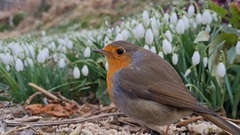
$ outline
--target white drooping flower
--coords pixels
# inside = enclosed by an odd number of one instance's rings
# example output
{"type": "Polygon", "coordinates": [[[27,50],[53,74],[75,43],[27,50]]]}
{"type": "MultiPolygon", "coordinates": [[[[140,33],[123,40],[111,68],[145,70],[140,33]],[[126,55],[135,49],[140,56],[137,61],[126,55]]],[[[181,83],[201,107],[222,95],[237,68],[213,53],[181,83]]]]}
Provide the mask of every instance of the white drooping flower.
{"type": "Polygon", "coordinates": [[[226,73],[226,69],[224,64],[225,63],[221,62],[217,65],[217,75],[220,77],[224,77],[226,73]]]}
{"type": "Polygon", "coordinates": [[[178,18],[176,12],[173,12],[170,17],[170,23],[172,24],[176,24],[178,20],[178,18]]]}
{"type": "Polygon", "coordinates": [[[84,57],[86,58],[90,57],[91,53],[90,47],[86,47],[84,51],[84,57]]]}
{"type": "Polygon", "coordinates": [[[64,59],[62,58],[61,58],[58,64],[59,66],[59,68],[64,68],[66,64],[64,59]]]}
{"type": "Polygon", "coordinates": [[[171,16],[167,13],[164,14],[164,19],[165,23],[168,23],[169,21],[169,17],[171,16]]]}
{"type": "Polygon", "coordinates": [[[122,37],[121,33],[120,33],[116,36],[115,41],[122,40],[123,40],[123,35],[122,37]]]}
{"type": "Polygon", "coordinates": [[[189,22],[188,18],[184,15],[183,14],[182,19],[184,23],[184,26],[185,30],[189,28],[189,22]]]}
{"type": "Polygon", "coordinates": [[[170,31],[171,30],[167,30],[165,33],[165,35],[170,43],[172,42],[172,35],[170,31]]]}
{"type": "Polygon", "coordinates": [[[207,67],[208,62],[208,58],[206,57],[203,58],[203,63],[204,67],[207,67]]]}
{"type": "Polygon", "coordinates": [[[210,11],[211,10],[206,10],[203,12],[202,19],[202,24],[211,24],[213,19],[212,18],[210,11]]]}
{"type": "Polygon", "coordinates": [[[181,19],[179,19],[177,24],[176,27],[176,32],[179,34],[183,34],[185,30],[184,21],[181,19]]]}
{"type": "Polygon", "coordinates": [[[141,23],[139,24],[134,28],[136,29],[133,29],[133,33],[134,37],[138,40],[144,37],[145,30],[142,24],[141,23]]]}
{"type": "Polygon", "coordinates": [[[152,30],[154,37],[158,37],[159,36],[160,22],[155,19],[157,18],[154,17],[152,18],[151,19],[151,24],[152,30]]]}
{"type": "Polygon", "coordinates": [[[170,54],[172,51],[172,46],[170,42],[166,39],[164,39],[162,45],[163,50],[164,54],[170,54]]]}
{"type": "Polygon", "coordinates": [[[5,69],[8,71],[10,71],[10,66],[8,65],[6,65],[5,69]]]}
{"type": "Polygon", "coordinates": [[[9,53],[4,54],[0,55],[0,58],[4,64],[9,65],[13,64],[14,63],[13,56],[9,53]]]}
{"type": "Polygon", "coordinates": [[[87,65],[85,65],[83,66],[81,71],[84,76],[87,76],[89,74],[89,70],[87,65]]]}
{"type": "Polygon", "coordinates": [[[46,58],[47,55],[45,51],[43,50],[42,50],[38,53],[37,58],[37,62],[40,63],[44,63],[46,61],[47,57],[46,58]]]}
{"type": "Polygon", "coordinates": [[[73,73],[73,77],[76,79],[79,79],[80,77],[80,71],[78,67],[74,67],[73,73]]]}
{"type": "Polygon", "coordinates": [[[200,55],[198,51],[195,51],[193,54],[192,59],[191,57],[192,61],[193,66],[194,65],[198,65],[200,62],[200,55]]]}
{"type": "Polygon", "coordinates": [[[145,36],[145,43],[149,45],[151,45],[153,42],[154,38],[153,33],[151,29],[147,29],[145,36]]]}
{"type": "Polygon", "coordinates": [[[191,68],[187,69],[184,75],[184,77],[186,77],[191,73],[191,69],[189,69],[191,68]]]}
{"type": "Polygon", "coordinates": [[[22,46],[20,45],[18,44],[20,43],[16,43],[13,42],[9,43],[9,47],[12,51],[13,56],[19,57],[19,58],[23,59],[25,54],[24,55],[24,50],[22,46]]]}
{"type": "Polygon", "coordinates": [[[144,47],[143,48],[147,50],[151,50],[150,49],[148,45],[144,45],[144,47]]]}
{"type": "Polygon", "coordinates": [[[236,54],[239,55],[240,55],[240,41],[238,41],[236,45],[236,54]]]}
{"type": "Polygon", "coordinates": [[[15,68],[17,72],[22,71],[23,71],[24,67],[23,63],[21,59],[18,58],[16,59],[15,68]]]}
{"type": "Polygon", "coordinates": [[[173,65],[176,65],[178,62],[178,56],[175,52],[172,57],[172,61],[173,65]]]}
{"type": "Polygon", "coordinates": [[[189,17],[193,16],[194,12],[195,14],[195,9],[193,5],[191,4],[188,8],[187,12],[189,17]]]}
{"type": "Polygon", "coordinates": [[[156,53],[157,51],[156,52],[156,47],[154,46],[153,45],[150,49],[151,52],[156,53]]]}
{"type": "Polygon", "coordinates": [[[150,21],[148,11],[144,10],[146,11],[143,11],[142,17],[144,25],[147,26],[148,26],[150,21]]]}
{"type": "Polygon", "coordinates": [[[202,17],[201,13],[197,13],[196,18],[196,22],[197,24],[201,24],[202,22],[202,17]]]}
{"type": "Polygon", "coordinates": [[[161,51],[157,54],[162,58],[164,58],[164,55],[162,51],[161,51]]]}
{"type": "Polygon", "coordinates": [[[32,59],[28,57],[24,60],[24,64],[27,68],[27,66],[33,67],[34,65],[34,63],[32,59]]]}
{"type": "Polygon", "coordinates": [[[123,40],[127,41],[127,40],[129,37],[129,33],[125,28],[121,33],[123,40]]]}
{"type": "Polygon", "coordinates": [[[66,39],[65,43],[67,48],[70,49],[74,48],[73,47],[73,43],[70,39],[66,39]]]}

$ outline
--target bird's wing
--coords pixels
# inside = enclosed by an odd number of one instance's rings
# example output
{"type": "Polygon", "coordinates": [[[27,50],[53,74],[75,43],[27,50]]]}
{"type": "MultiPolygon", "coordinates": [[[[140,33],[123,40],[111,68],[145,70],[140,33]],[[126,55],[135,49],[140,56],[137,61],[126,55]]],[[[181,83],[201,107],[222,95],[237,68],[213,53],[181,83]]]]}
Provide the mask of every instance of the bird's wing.
{"type": "MultiPolygon", "coordinates": [[[[175,80],[169,81],[157,81],[151,80],[152,78],[147,75],[144,76],[139,70],[136,70],[126,69],[121,71],[116,74],[116,80],[115,80],[119,87],[131,96],[154,101],[163,104],[178,108],[186,109],[191,111],[212,114],[214,115],[215,113],[209,109],[206,108],[199,104],[199,103],[196,99],[186,87],[185,85],[180,82],[174,81],[175,80]],[[131,74],[126,74],[126,70],[131,74]],[[145,83],[147,82],[151,81],[150,82],[152,83],[145,83]]],[[[153,76],[157,76],[156,74],[153,76]]]]}

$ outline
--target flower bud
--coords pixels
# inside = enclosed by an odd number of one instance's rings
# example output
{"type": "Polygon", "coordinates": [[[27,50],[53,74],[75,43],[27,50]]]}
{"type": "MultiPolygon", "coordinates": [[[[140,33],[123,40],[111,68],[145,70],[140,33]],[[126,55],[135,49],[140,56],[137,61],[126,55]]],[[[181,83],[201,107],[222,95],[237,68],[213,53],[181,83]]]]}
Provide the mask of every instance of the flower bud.
{"type": "Polygon", "coordinates": [[[153,45],[150,49],[151,52],[156,53],[157,51],[156,52],[156,47],[154,46],[153,45]]]}
{"type": "Polygon", "coordinates": [[[212,20],[213,20],[211,15],[210,10],[206,10],[203,12],[202,19],[202,24],[211,24],[212,20]]]}
{"type": "Polygon", "coordinates": [[[185,29],[184,22],[182,19],[179,19],[177,24],[176,27],[176,32],[179,34],[183,34],[185,29]]]}
{"type": "Polygon", "coordinates": [[[143,48],[147,50],[151,50],[150,49],[148,45],[144,45],[144,47],[143,48]]]}
{"type": "Polygon", "coordinates": [[[157,54],[162,58],[164,58],[164,55],[162,51],[161,51],[157,54]]]}
{"type": "Polygon", "coordinates": [[[86,47],[84,51],[84,57],[86,58],[90,57],[91,53],[90,47],[86,47]]]}
{"type": "Polygon", "coordinates": [[[170,31],[171,30],[167,30],[165,33],[165,35],[170,43],[172,42],[172,35],[170,31]]]}
{"type": "Polygon", "coordinates": [[[128,31],[124,29],[121,33],[123,40],[127,41],[127,40],[129,37],[129,32],[128,31]]]}
{"type": "Polygon", "coordinates": [[[206,57],[203,58],[203,63],[204,67],[207,67],[208,62],[208,58],[206,57]]]}
{"type": "Polygon", "coordinates": [[[172,61],[173,65],[176,65],[178,62],[178,56],[175,52],[172,57],[172,61]]]}
{"type": "Polygon", "coordinates": [[[226,69],[224,64],[225,63],[221,62],[217,65],[217,75],[220,77],[224,77],[226,73],[226,69]]]}
{"type": "Polygon", "coordinates": [[[236,54],[239,55],[240,55],[240,41],[238,41],[236,45],[236,54]]]}
{"type": "Polygon", "coordinates": [[[153,43],[154,37],[151,29],[147,29],[145,36],[145,43],[149,45],[151,45],[153,43]]]}
{"type": "Polygon", "coordinates": [[[184,77],[186,77],[191,73],[191,69],[187,69],[184,75],[184,77]]]}
{"type": "Polygon", "coordinates": [[[123,38],[120,32],[115,39],[115,41],[122,40],[123,40],[123,38]]]}
{"type": "Polygon", "coordinates": [[[142,17],[144,25],[147,26],[148,26],[150,21],[148,12],[146,11],[147,10],[143,11],[142,17]]]}
{"type": "Polygon", "coordinates": [[[172,46],[168,40],[166,39],[164,39],[162,45],[163,50],[164,54],[170,54],[172,51],[172,46]]]}
{"type": "Polygon", "coordinates": [[[15,68],[17,72],[22,71],[23,71],[24,66],[22,60],[18,58],[16,60],[15,68]]]}
{"type": "Polygon", "coordinates": [[[185,30],[189,28],[189,22],[188,18],[184,15],[183,15],[182,19],[184,23],[184,26],[185,30]]]}
{"type": "Polygon", "coordinates": [[[194,12],[195,14],[195,9],[193,5],[191,4],[188,8],[187,12],[189,17],[193,16],[194,12]]]}
{"type": "Polygon", "coordinates": [[[108,62],[107,63],[106,61],[105,66],[106,71],[108,71],[109,67],[108,62]]]}
{"type": "Polygon", "coordinates": [[[174,12],[173,12],[170,17],[170,23],[172,24],[176,24],[178,20],[177,14],[174,12]]]}
{"type": "Polygon", "coordinates": [[[63,58],[61,58],[58,64],[59,66],[59,68],[64,68],[66,64],[63,58]]]}
{"type": "Polygon", "coordinates": [[[79,79],[80,77],[80,71],[78,67],[74,67],[73,73],[73,77],[76,79],[79,79]]]}
{"type": "Polygon", "coordinates": [[[144,35],[145,31],[143,26],[140,22],[140,25],[139,23],[133,31],[133,34],[136,39],[138,40],[144,37],[144,35]]]}
{"type": "Polygon", "coordinates": [[[194,65],[198,65],[200,62],[200,55],[198,51],[196,51],[193,53],[192,60],[192,64],[194,65]]]}
{"type": "Polygon", "coordinates": [[[196,18],[196,22],[197,24],[201,24],[202,22],[202,15],[199,13],[197,13],[196,18]]]}
{"type": "Polygon", "coordinates": [[[87,65],[85,65],[83,66],[81,71],[84,76],[87,76],[89,74],[89,70],[87,65]]]}

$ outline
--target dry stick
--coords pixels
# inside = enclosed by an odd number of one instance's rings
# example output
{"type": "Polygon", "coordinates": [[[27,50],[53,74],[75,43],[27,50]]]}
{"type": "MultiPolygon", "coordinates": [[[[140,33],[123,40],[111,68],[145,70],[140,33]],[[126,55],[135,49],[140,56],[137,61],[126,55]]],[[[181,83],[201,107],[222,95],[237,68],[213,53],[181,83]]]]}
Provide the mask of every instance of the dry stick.
{"type": "Polygon", "coordinates": [[[201,116],[196,116],[198,117],[194,117],[180,122],[175,125],[179,127],[184,126],[190,123],[194,122],[198,120],[203,119],[203,117],[201,116]]]}
{"type": "Polygon", "coordinates": [[[29,97],[26,101],[25,103],[28,104],[30,104],[34,98],[38,95],[43,94],[40,92],[36,92],[30,96],[29,97]]]}
{"type": "Polygon", "coordinates": [[[18,128],[11,129],[11,130],[5,133],[4,133],[0,135],[8,135],[17,131],[21,131],[29,128],[31,127],[28,125],[27,126],[18,128]]]}
{"type": "Polygon", "coordinates": [[[232,119],[225,117],[221,117],[224,119],[230,121],[234,123],[240,123],[240,120],[232,119]]]}
{"type": "Polygon", "coordinates": [[[45,95],[50,98],[54,100],[54,101],[58,101],[59,99],[59,98],[46,90],[32,83],[27,84],[32,87],[45,95]]]}
{"type": "Polygon", "coordinates": [[[54,125],[69,124],[84,122],[90,120],[96,119],[98,118],[110,116],[117,115],[121,115],[124,113],[107,113],[109,114],[104,114],[90,117],[86,118],[81,118],[69,119],[58,121],[46,121],[30,122],[21,122],[10,120],[5,120],[6,125],[9,126],[24,126],[28,125],[33,126],[49,126],[54,125]]]}

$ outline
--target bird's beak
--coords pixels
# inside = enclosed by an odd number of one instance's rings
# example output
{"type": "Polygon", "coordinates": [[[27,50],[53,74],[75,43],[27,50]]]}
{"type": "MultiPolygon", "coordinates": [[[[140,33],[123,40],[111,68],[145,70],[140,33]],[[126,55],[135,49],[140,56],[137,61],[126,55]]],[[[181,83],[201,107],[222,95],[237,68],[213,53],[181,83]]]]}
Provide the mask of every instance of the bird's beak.
{"type": "Polygon", "coordinates": [[[96,49],[94,50],[93,51],[93,52],[105,55],[107,55],[107,52],[101,49],[96,49]]]}

